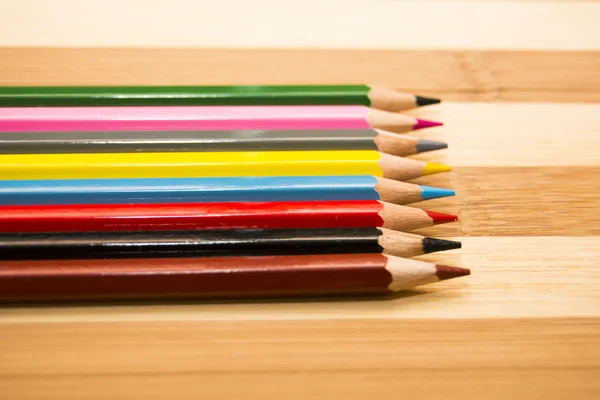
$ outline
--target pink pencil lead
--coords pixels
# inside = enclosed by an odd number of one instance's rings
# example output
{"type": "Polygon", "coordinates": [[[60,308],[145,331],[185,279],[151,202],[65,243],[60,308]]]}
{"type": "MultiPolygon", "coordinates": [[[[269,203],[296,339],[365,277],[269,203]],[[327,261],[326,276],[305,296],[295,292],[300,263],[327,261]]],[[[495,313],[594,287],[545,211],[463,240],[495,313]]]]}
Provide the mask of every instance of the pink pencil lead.
{"type": "Polygon", "coordinates": [[[442,126],[443,124],[444,123],[433,121],[425,120],[421,119],[417,119],[417,123],[413,126],[413,130],[417,130],[431,127],[442,126]]]}

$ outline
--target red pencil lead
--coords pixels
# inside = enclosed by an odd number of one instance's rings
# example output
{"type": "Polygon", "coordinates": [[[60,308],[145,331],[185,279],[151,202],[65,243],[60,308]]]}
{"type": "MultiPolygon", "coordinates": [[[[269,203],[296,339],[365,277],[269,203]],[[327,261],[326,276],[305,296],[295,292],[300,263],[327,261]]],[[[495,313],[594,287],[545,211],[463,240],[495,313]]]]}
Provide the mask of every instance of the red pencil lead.
{"type": "Polygon", "coordinates": [[[456,222],[458,220],[458,216],[454,215],[441,213],[425,210],[424,211],[433,221],[434,225],[452,222],[456,222]]]}

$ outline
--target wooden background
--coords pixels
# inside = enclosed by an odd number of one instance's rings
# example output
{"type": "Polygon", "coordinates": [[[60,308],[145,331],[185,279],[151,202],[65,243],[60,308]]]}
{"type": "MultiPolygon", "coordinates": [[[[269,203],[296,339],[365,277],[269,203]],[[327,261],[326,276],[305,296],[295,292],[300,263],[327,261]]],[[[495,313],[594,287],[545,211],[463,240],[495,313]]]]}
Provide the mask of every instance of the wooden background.
{"type": "Polygon", "coordinates": [[[79,305],[0,308],[0,399],[129,399],[133,398],[364,399],[386,397],[481,399],[600,399],[600,103],[600,4],[592,1],[402,1],[377,0],[235,1],[120,1],[28,0],[0,3],[0,85],[67,84],[232,84],[365,82],[443,97],[445,104],[420,110],[414,114],[444,121],[447,126],[418,134],[450,142],[450,150],[420,156],[454,165],[453,173],[421,179],[421,183],[451,187],[459,192],[455,198],[424,202],[430,210],[459,213],[462,222],[420,232],[464,241],[461,250],[421,257],[426,260],[472,268],[472,277],[433,285],[389,299],[317,299],[296,301],[79,305]]]}

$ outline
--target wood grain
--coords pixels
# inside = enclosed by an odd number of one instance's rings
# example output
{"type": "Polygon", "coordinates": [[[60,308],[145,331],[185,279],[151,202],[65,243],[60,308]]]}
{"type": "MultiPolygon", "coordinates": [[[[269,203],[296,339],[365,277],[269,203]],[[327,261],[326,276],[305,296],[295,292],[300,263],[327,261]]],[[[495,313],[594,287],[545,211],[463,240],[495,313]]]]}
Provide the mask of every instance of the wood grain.
{"type": "Polygon", "coordinates": [[[600,52],[583,52],[490,50],[486,51],[278,50],[0,48],[0,84],[176,84],[369,82],[462,101],[415,111],[411,114],[446,121],[445,127],[417,133],[422,137],[449,141],[450,149],[416,157],[453,164],[453,173],[422,178],[419,183],[455,188],[458,196],[416,204],[436,211],[460,213],[460,224],[440,226],[419,232],[463,241],[463,249],[419,257],[424,260],[472,268],[472,277],[442,282],[389,298],[339,298],[278,301],[151,303],[124,303],[0,307],[0,396],[12,399],[127,398],[309,398],[356,399],[404,395],[426,399],[503,399],[507,398],[590,399],[599,398],[600,272],[600,243],[597,216],[600,211],[600,167],[597,154],[599,146],[600,52]]]}
{"type": "Polygon", "coordinates": [[[368,326],[357,320],[313,322],[282,321],[146,323],[140,322],[92,324],[85,323],[6,325],[0,332],[0,341],[9,350],[0,353],[0,391],[5,398],[37,399],[172,398],[188,399],[201,397],[216,398],[306,399],[318,393],[319,398],[344,399],[369,399],[374,394],[390,397],[406,392],[419,399],[464,398],[506,399],[513,398],[592,399],[600,389],[600,352],[597,342],[600,325],[596,319],[471,320],[456,319],[437,321],[369,321],[368,326]]]}
{"type": "Polygon", "coordinates": [[[453,103],[447,102],[440,106],[434,106],[407,112],[418,117],[444,121],[444,126],[416,132],[417,136],[434,140],[443,140],[449,143],[449,149],[441,152],[424,153],[415,157],[424,160],[442,160],[454,166],[489,167],[515,166],[520,167],[596,166],[598,158],[595,149],[600,148],[600,120],[594,117],[600,113],[600,104],[528,103],[499,102],[481,103],[453,103]]]}
{"type": "Polygon", "coordinates": [[[369,334],[368,321],[375,319],[398,321],[409,319],[440,320],[463,318],[478,320],[502,318],[564,318],[581,317],[600,318],[600,293],[597,289],[600,278],[600,267],[597,262],[600,257],[599,237],[568,237],[558,236],[536,237],[459,237],[452,237],[463,242],[463,249],[417,257],[428,262],[471,267],[472,275],[465,278],[440,282],[391,297],[367,298],[363,297],[302,299],[278,301],[155,302],[64,305],[17,306],[1,308],[0,323],[2,327],[26,323],[41,323],[52,324],[85,322],[94,323],[104,322],[131,323],[140,321],[155,322],[172,322],[203,321],[208,324],[217,321],[303,321],[308,325],[317,320],[325,321],[354,319],[365,320],[365,336],[369,334]]]}
{"type": "Polygon", "coordinates": [[[534,101],[595,102],[600,100],[600,52],[530,51],[465,51],[347,50],[207,49],[152,49],[118,48],[87,49],[55,48],[0,48],[0,85],[29,85],[184,84],[243,84],[338,83],[369,83],[423,94],[440,96],[449,101],[534,101]]]}
{"type": "Polygon", "coordinates": [[[600,235],[600,226],[591,222],[591,216],[600,214],[600,192],[595,185],[600,179],[600,167],[458,167],[448,176],[428,177],[413,181],[423,184],[453,188],[457,193],[456,197],[423,202],[412,205],[436,211],[459,214],[461,224],[446,224],[430,228],[419,230],[420,234],[443,236],[479,235],[486,236],[593,236],[600,235]]]}

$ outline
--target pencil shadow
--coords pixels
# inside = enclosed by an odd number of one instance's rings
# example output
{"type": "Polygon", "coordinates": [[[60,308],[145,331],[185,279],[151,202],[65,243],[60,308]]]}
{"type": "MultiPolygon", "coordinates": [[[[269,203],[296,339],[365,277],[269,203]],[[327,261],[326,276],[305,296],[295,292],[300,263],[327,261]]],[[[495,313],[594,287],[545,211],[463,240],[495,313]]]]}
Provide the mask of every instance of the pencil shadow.
{"type": "Polygon", "coordinates": [[[240,304],[296,304],[346,302],[353,302],[357,301],[366,302],[389,301],[399,300],[423,295],[431,292],[417,290],[409,290],[401,292],[385,295],[325,296],[277,298],[259,298],[213,299],[208,300],[198,299],[148,300],[92,300],[84,302],[59,301],[29,302],[20,302],[1,304],[0,310],[5,309],[32,308],[40,309],[51,308],[95,307],[102,306],[108,307],[131,306],[176,306],[199,305],[217,305],[240,304]]]}

